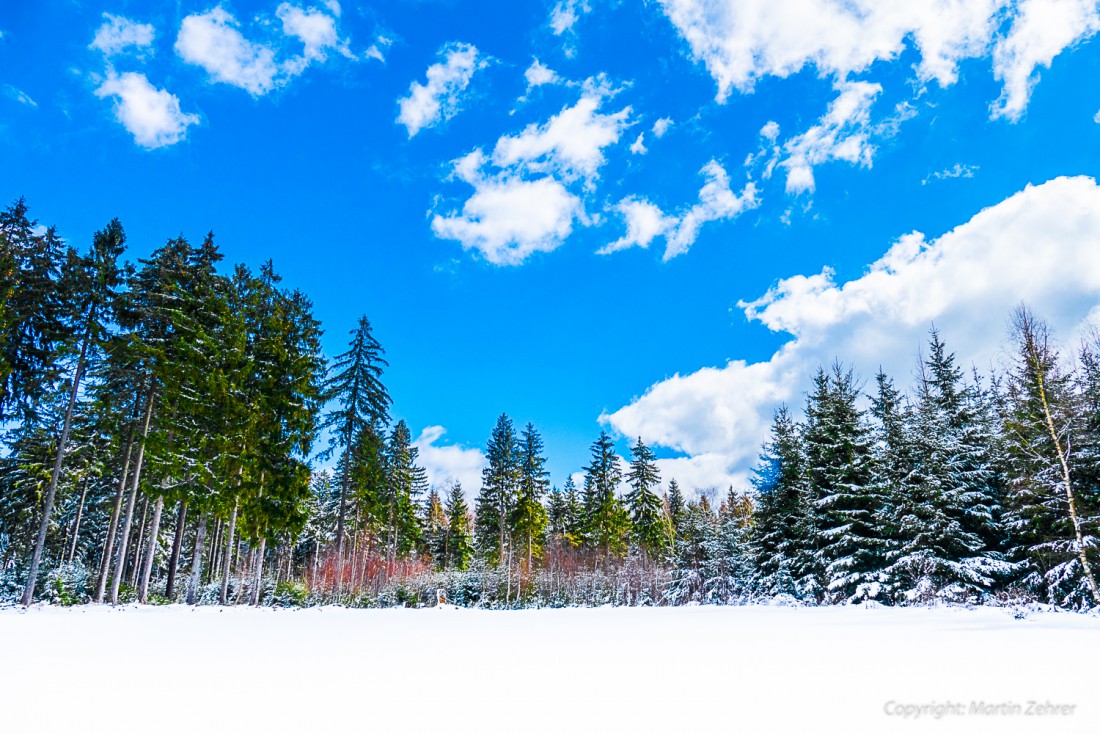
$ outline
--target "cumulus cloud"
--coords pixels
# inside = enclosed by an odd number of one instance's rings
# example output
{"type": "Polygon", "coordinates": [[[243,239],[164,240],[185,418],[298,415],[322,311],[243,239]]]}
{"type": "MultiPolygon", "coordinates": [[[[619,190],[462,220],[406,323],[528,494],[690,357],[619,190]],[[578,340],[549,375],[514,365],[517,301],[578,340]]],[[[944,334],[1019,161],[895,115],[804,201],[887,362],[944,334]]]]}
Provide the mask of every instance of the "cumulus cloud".
{"type": "MultiPolygon", "coordinates": [[[[786,142],[784,146],[785,157],[780,164],[787,169],[786,188],[788,193],[812,192],[815,188],[813,167],[829,161],[844,161],[870,168],[874,148],[870,141],[870,106],[881,91],[881,85],[865,82],[844,82],[837,85],[838,96],[831,103],[826,113],[817,124],[786,142]]],[[[774,131],[765,126],[761,133],[766,136],[774,131]]]]}
{"type": "Polygon", "coordinates": [[[340,39],[337,23],[341,6],[334,0],[328,0],[322,9],[283,2],[276,9],[275,14],[280,23],[280,34],[269,33],[266,41],[252,40],[245,37],[236,18],[220,6],[206,12],[188,15],[182,21],[175,45],[176,52],[184,61],[203,68],[214,81],[238,87],[257,97],[265,95],[303,73],[311,64],[324,62],[331,51],[353,59],[347,39],[340,39]],[[288,38],[291,44],[301,44],[301,53],[278,59],[280,49],[286,53],[288,38]]]}
{"type": "Polygon", "coordinates": [[[913,0],[903,3],[884,3],[877,0],[854,0],[846,3],[835,0],[660,0],[666,14],[690,46],[694,58],[703,63],[718,84],[718,100],[725,100],[733,89],[749,93],[759,79],[769,76],[785,78],[811,65],[822,75],[844,80],[849,74],[866,70],[876,61],[896,59],[909,41],[918,53],[918,77],[945,85],[955,82],[959,61],[984,54],[996,26],[997,15],[1006,0],[913,0]]]}
{"type": "Polygon", "coordinates": [[[604,100],[603,94],[586,91],[575,105],[565,108],[541,125],[530,125],[517,135],[500,137],[493,151],[493,163],[500,167],[522,167],[535,172],[556,171],[569,180],[582,177],[591,181],[605,162],[603,150],[618,141],[628,122],[632,110],[629,106],[612,114],[602,114],[599,110],[604,100]]]}
{"type": "Polygon", "coordinates": [[[175,46],[176,52],[185,61],[203,68],[214,80],[244,89],[254,96],[261,96],[276,88],[279,69],[273,48],[261,43],[250,41],[243,36],[235,18],[220,6],[204,13],[189,15],[183,19],[175,46]]]}
{"type": "Polygon", "coordinates": [[[598,251],[598,254],[607,254],[632,247],[648,248],[652,241],[657,237],[665,234],[676,227],[679,222],[678,218],[665,215],[658,206],[642,198],[628,197],[618,203],[615,209],[623,218],[628,229],[623,237],[607,245],[598,251]]]}
{"type": "Polygon", "coordinates": [[[984,368],[1001,360],[1009,313],[1020,300],[1026,301],[1062,335],[1074,334],[1100,305],[1100,188],[1091,177],[1058,178],[1038,186],[1030,186],[935,240],[916,232],[899,238],[861,277],[839,284],[831,270],[783,279],[760,298],[738,304],[749,319],[792,338],[764,362],[736,360],[658,382],[630,404],[600,418],[621,433],[682,452],[687,456],[675,466],[705,466],[712,476],[745,477],[767,433],[772,413],[783,402],[800,407],[812,370],[839,357],[867,377],[881,366],[905,385],[933,322],[963,362],[984,368]]]}
{"type": "Polygon", "coordinates": [[[462,43],[453,43],[444,47],[439,53],[443,60],[428,67],[426,74],[427,83],[412,82],[408,96],[398,100],[400,110],[396,121],[405,126],[411,139],[421,130],[435,125],[451,118],[459,111],[460,97],[467,88],[475,72],[485,66],[485,62],[479,58],[478,50],[473,45],[462,43]]]}
{"type": "Polygon", "coordinates": [[[1039,67],[1049,68],[1053,58],[1068,47],[1095,34],[1100,27],[1100,9],[1094,0],[1023,0],[1018,5],[1009,33],[997,43],[993,53],[995,77],[1003,82],[1002,96],[992,106],[993,116],[1016,120],[1023,114],[1038,78],[1036,71],[1039,67]]]}
{"type": "Polygon", "coordinates": [[[154,149],[174,144],[184,139],[188,127],[199,122],[197,115],[182,113],[178,97],[165,90],[154,87],[143,74],[130,72],[116,75],[112,71],[95,92],[100,98],[115,97],[115,116],[132,135],[139,146],[149,149],[154,149]]]}
{"type": "Polygon", "coordinates": [[[579,18],[591,9],[585,0],[560,0],[551,11],[550,26],[554,34],[559,36],[573,29],[579,18]]]}
{"type": "Polygon", "coordinates": [[[652,131],[655,137],[660,138],[664,136],[674,123],[672,119],[665,117],[657,120],[652,127],[652,131]]]}
{"type": "Polygon", "coordinates": [[[644,143],[644,133],[639,133],[639,135],[631,145],[629,149],[632,154],[637,155],[645,155],[648,151],[644,143]]]}
{"type": "Polygon", "coordinates": [[[304,45],[302,55],[284,63],[284,72],[292,76],[301,73],[310,63],[326,61],[329,51],[335,51],[348,58],[353,57],[347,42],[339,38],[336,20],[339,16],[340,9],[338,4],[334,2],[328,6],[328,13],[312,7],[304,8],[285,2],[277,6],[276,15],[282,23],[282,30],[285,36],[296,39],[304,45]]]}
{"type": "Polygon", "coordinates": [[[666,249],[662,260],[667,261],[688,251],[697,238],[702,225],[708,222],[734,218],[740,214],[759,205],[755,184],[748,181],[740,193],[733,193],[728,173],[717,161],[711,160],[700,170],[705,182],[700,190],[697,203],[675,216],[667,215],[656,205],[641,198],[629,197],[621,201],[615,208],[626,221],[627,231],[623,237],[598,250],[599,254],[606,254],[636,246],[646,248],[658,235],[666,238],[666,249]]]}
{"type": "Polygon", "coordinates": [[[509,171],[492,174],[484,173],[486,161],[483,153],[478,150],[455,162],[454,176],[474,187],[474,193],[466,200],[460,212],[433,215],[431,227],[437,237],[459,241],[465,249],[475,251],[488,262],[497,265],[517,265],[536,252],[549,252],[559,247],[572,232],[574,221],[585,217],[581,201],[560,182],[549,175],[529,180],[509,171]]]}
{"type": "Polygon", "coordinates": [[[93,40],[89,47],[99,51],[106,57],[111,57],[132,49],[142,50],[151,47],[155,36],[155,28],[150,24],[142,24],[126,18],[108,13],[103,13],[104,21],[97,30],[93,40]]]}
{"type": "Polygon", "coordinates": [[[486,464],[485,458],[480,448],[466,448],[457,444],[439,445],[438,442],[446,432],[442,426],[426,426],[413,443],[419,452],[418,463],[425,469],[428,481],[431,486],[442,492],[456,482],[460,482],[467,497],[473,499],[481,485],[481,473],[486,464]]]}
{"type": "Polygon", "coordinates": [[[527,83],[528,90],[537,87],[545,85],[558,83],[561,80],[556,72],[540,62],[536,57],[532,63],[525,71],[525,79],[527,83]]]}
{"type": "Polygon", "coordinates": [[[917,54],[916,73],[918,80],[948,86],[956,81],[961,60],[991,56],[994,75],[1003,84],[1001,97],[991,106],[991,116],[1017,120],[1025,110],[1040,67],[1048,67],[1056,55],[1100,30],[1100,7],[1092,0],[912,0],[896,3],[865,0],[659,0],[665,13],[688,45],[695,60],[701,62],[716,81],[718,101],[724,101],[733,90],[750,93],[758,80],[767,77],[786,78],[810,66],[821,76],[840,81],[869,69],[874,63],[896,60],[907,47],[917,54]]]}

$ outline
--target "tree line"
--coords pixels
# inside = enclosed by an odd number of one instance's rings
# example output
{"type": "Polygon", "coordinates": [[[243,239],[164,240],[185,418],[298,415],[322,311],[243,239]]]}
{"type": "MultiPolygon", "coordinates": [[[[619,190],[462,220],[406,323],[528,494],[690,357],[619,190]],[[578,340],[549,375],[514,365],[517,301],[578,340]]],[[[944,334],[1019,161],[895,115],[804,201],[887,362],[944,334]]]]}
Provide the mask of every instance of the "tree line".
{"type": "Polygon", "coordinates": [[[551,487],[542,436],[533,423],[520,427],[501,414],[485,443],[486,465],[472,503],[461,486],[430,487],[406,422],[392,419],[384,351],[365,316],[358,321],[344,352],[328,362],[320,350],[321,327],[305,294],[283,286],[270,261],[255,271],[241,264],[225,272],[212,234],[196,247],[180,236],[131,265],[122,224],[112,219],[82,252],[31,219],[21,199],[0,216],[0,598],[20,602],[344,603],[358,605],[453,603],[492,607],[531,605],[733,603],[772,599],[805,604],[1041,601],[1075,609],[1100,605],[1093,571],[1100,518],[1100,337],[1092,333],[1069,358],[1057,352],[1047,325],[1022,306],[1013,318],[1014,364],[1002,372],[966,374],[935,330],[908,394],[880,371],[869,389],[839,362],[816,373],[800,415],[784,407],[776,413],[748,492],[695,487],[689,499],[672,477],[664,485],[654,451],[638,438],[624,460],[606,431],[593,442],[581,483],[551,487]]]}

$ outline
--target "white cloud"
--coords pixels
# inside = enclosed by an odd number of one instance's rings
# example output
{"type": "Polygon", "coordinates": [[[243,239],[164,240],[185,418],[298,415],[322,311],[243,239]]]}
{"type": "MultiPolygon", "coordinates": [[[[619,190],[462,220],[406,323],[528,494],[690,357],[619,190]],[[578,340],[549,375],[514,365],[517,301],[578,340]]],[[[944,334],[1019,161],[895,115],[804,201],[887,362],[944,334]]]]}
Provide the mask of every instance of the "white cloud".
{"type": "Polygon", "coordinates": [[[759,205],[755,185],[750,180],[738,195],[732,191],[728,174],[718,162],[712,160],[704,166],[701,172],[706,182],[700,190],[698,202],[681,217],[678,225],[668,238],[668,243],[663,258],[666,261],[686,252],[695,241],[702,223],[734,218],[743,212],[759,205]]]}
{"type": "Polygon", "coordinates": [[[657,120],[652,127],[652,131],[655,137],[659,138],[663,137],[674,124],[673,119],[666,117],[657,120]]]}
{"type": "Polygon", "coordinates": [[[24,91],[12,85],[8,84],[2,87],[6,95],[15,101],[30,107],[37,108],[39,104],[24,91]]]}
{"type": "Polygon", "coordinates": [[[946,85],[955,82],[959,60],[982,55],[988,47],[1000,10],[1007,0],[915,0],[893,3],[868,0],[660,0],[666,14],[689,45],[696,60],[703,62],[718,84],[718,100],[724,100],[733,89],[749,93],[757,80],[767,76],[785,78],[811,65],[822,75],[843,79],[849,74],[866,70],[876,61],[896,59],[908,42],[918,51],[917,76],[946,85]]]}
{"type": "Polygon", "coordinates": [[[559,247],[572,232],[574,220],[584,220],[584,212],[579,198],[567,190],[563,184],[550,176],[527,180],[507,171],[494,175],[484,175],[485,156],[479,149],[455,162],[454,176],[472,185],[475,190],[459,212],[433,216],[431,226],[437,237],[459,241],[465,249],[477,251],[486,261],[496,265],[518,265],[535,252],[549,252],[559,247]]]}
{"type": "Polygon", "coordinates": [[[112,72],[95,92],[100,98],[115,97],[115,116],[133,136],[136,143],[144,148],[151,149],[172,145],[184,139],[188,127],[199,123],[197,115],[182,113],[178,97],[164,90],[155,88],[143,74],[129,72],[117,75],[112,72]]]}
{"type": "Polygon", "coordinates": [[[176,51],[184,61],[201,67],[216,81],[243,88],[254,96],[261,96],[273,90],[278,84],[279,68],[275,60],[275,51],[266,45],[250,41],[240,33],[237,20],[220,6],[204,13],[189,15],[183,19],[175,46],[176,51]]]}
{"type": "Polygon", "coordinates": [[[696,240],[701,226],[708,222],[732,218],[759,205],[754,183],[749,181],[738,195],[732,191],[728,174],[717,161],[711,160],[700,170],[705,182],[699,193],[698,202],[677,216],[665,215],[660,208],[645,199],[629,197],[621,201],[615,208],[626,221],[627,231],[624,236],[599,250],[598,254],[606,254],[636,246],[646,248],[658,236],[666,237],[666,249],[662,259],[666,261],[686,252],[696,240]]]}
{"type": "Polygon", "coordinates": [[[996,44],[993,54],[995,76],[1004,83],[1002,94],[992,108],[993,116],[1016,120],[1023,114],[1038,78],[1035,72],[1038,67],[1049,68],[1053,58],[1066,48],[1096,33],[1100,28],[1100,9],[1094,0],[1023,0],[1018,5],[1009,33],[996,44]]]}
{"type": "Polygon", "coordinates": [[[466,448],[458,444],[444,445],[436,444],[446,432],[442,426],[427,426],[413,442],[413,446],[419,450],[419,464],[425,469],[429,484],[441,492],[446,490],[456,481],[460,482],[467,497],[471,499],[476,495],[481,485],[481,473],[486,464],[485,458],[480,448],[466,448]]]}
{"type": "Polygon", "coordinates": [[[486,65],[479,58],[478,50],[470,44],[454,43],[446,46],[440,51],[443,61],[430,65],[426,72],[427,83],[412,82],[408,97],[398,100],[400,111],[396,121],[406,126],[410,139],[421,130],[451,118],[459,111],[460,94],[467,88],[475,72],[486,65]]]}
{"type": "Polygon", "coordinates": [[[309,65],[314,62],[325,62],[329,51],[335,51],[348,58],[353,57],[347,42],[340,39],[337,28],[337,19],[340,13],[339,5],[333,2],[328,5],[330,14],[312,7],[304,9],[284,1],[277,8],[276,15],[282,23],[282,30],[285,36],[297,39],[304,47],[301,56],[283,63],[284,72],[291,76],[299,74],[309,65]]]}
{"type": "Polygon", "coordinates": [[[703,63],[717,84],[717,99],[723,102],[734,89],[748,94],[760,78],[771,77],[786,78],[810,66],[821,76],[844,82],[850,75],[866,71],[876,62],[897,60],[907,46],[917,54],[916,75],[920,82],[936,81],[941,87],[955,83],[961,60],[991,56],[994,76],[1003,83],[1001,96],[991,107],[992,116],[1018,120],[1025,109],[1037,79],[1036,69],[1049,66],[1055,55],[1100,31],[1100,8],[1094,0],[909,0],[905,3],[867,0],[660,0],[665,13],[690,47],[694,59],[703,63]]]}
{"type": "Polygon", "coordinates": [[[569,180],[581,177],[591,181],[605,162],[603,149],[617,142],[626,126],[632,110],[629,106],[613,114],[603,114],[598,111],[604,99],[604,94],[586,91],[575,105],[565,108],[541,125],[528,125],[519,135],[500,137],[491,156],[495,165],[502,167],[520,166],[535,172],[556,171],[569,180]]]}
{"type": "Polygon", "coordinates": [[[560,0],[551,11],[550,26],[554,34],[559,36],[571,30],[582,15],[590,11],[590,6],[583,0],[560,0]]]}
{"type": "Polygon", "coordinates": [[[561,80],[556,72],[543,64],[536,57],[525,72],[525,79],[527,84],[528,90],[539,86],[558,83],[561,80]]]}
{"type": "Polygon", "coordinates": [[[932,172],[922,180],[922,185],[927,185],[930,181],[960,178],[973,178],[980,166],[957,163],[949,168],[932,172]]]}
{"type": "Polygon", "coordinates": [[[154,26],[150,24],[142,24],[126,18],[108,13],[103,13],[104,22],[97,30],[93,40],[89,47],[103,53],[108,58],[131,49],[146,49],[152,45],[155,34],[154,26]]]}
{"type": "Polygon", "coordinates": [[[638,155],[645,155],[648,151],[644,143],[644,133],[639,133],[638,137],[635,140],[630,146],[629,151],[630,149],[631,154],[638,155]]]}
{"type": "Polygon", "coordinates": [[[371,46],[367,48],[363,55],[364,58],[376,60],[383,63],[386,61],[384,49],[388,49],[393,43],[392,39],[385,36],[379,35],[371,46]]]}
{"type": "Polygon", "coordinates": [[[647,248],[656,237],[663,235],[675,228],[679,221],[676,217],[666,216],[659,207],[644,199],[635,197],[629,197],[619,202],[615,208],[623,217],[627,226],[627,230],[623,237],[607,245],[598,251],[598,254],[608,254],[635,246],[647,248]]]}
{"type": "Polygon", "coordinates": [[[900,238],[863,276],[838,285],[831,270],[783,279],[758,300],[739,303],[748,318],[793,338],[765,361],[750,363],[740,360],[659,381],[629,405],[600,418],[623,434],[681,451],[716,477],[724,467],[727,476],[745,476],[766,436],[773,411],[781,402],[799,408],[813,370],[840,357],[867,378],[881,366],[904,386],[933,321],[964,364],[973,363],[983,368],[1002,359],[1009,314],[1020,300],[1027,302],[1062,335],[1074,334],[1100,303],[1100,188],[1091,177],[1058,178],[1039,186],[1030,186],[931,242],[918,232],[900,238]]]}
{"type": "MultiPolygon", "coordinates": [[[[838,95],[819,122],[805,132],[790,139],[784,145],[785,157],[780,164],[787,169],[786,189],[789,194],[815,190],[813,167],[829,161],[840,160],[870,168],[874,148],[870,142],[870,106],[881,91],[881,85],[865,82],[843,82],[836,85],[838,95]]],[[[764,137],[778,133],[778,127],[771,129],[767,124],[761,132],[764,137]]]]}

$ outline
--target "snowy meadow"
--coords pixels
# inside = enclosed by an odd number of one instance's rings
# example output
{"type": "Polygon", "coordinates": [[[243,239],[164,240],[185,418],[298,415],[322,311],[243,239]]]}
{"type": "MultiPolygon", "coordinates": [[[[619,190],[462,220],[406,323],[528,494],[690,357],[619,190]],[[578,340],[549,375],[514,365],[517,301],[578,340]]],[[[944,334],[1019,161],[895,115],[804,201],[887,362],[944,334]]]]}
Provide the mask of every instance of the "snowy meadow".
{"type": "Polygon", "coordinates": [[[0,637],[5,664],[0,669],[6,730],[46,732],[199,731],[312,732],[330,731],[587,732],[719,732],[851,731],[1022,732],[1089,731],[1100,725],[1100,706],[1087,662],[1100,655],[1100,617],[1038,608],[878,607],[689,606],[669,608],[616,607],[494,611],[449,607],[367,610],[323,606],[292,610],[237,607],[137,606],[36,607],[0,610],[0,637]]]}

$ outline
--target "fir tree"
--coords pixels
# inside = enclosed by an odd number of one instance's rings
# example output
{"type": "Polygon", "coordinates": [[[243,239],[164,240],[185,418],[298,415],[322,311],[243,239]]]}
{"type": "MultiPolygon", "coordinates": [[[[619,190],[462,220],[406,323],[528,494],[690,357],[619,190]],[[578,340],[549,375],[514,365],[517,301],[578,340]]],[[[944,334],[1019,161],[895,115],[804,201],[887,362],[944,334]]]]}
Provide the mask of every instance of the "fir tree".
{"type": "Polygon", "coordinates": [[[460,482],[455,482],[448,495],[445,508],[447,521],[446,526],[446,538],[445,569],[459,571],[466,570],[473,556],[473,540],[469,512],[460,482]]]}
{"type": "Polygon", "coordinates": [[[512,534],[523,543],[528,569],[532,567],[533,558],[541,547],[541,540],[548,524],[547,513],[541,502],[549,487],[548,473],[545,469],[546,460],[543,454],[543,443],[541,437],[533,425],[529,423],[520,438],[518,447],[519,461],[519,479],[515,505],[511,517],[512,534]]]}
{"type": "Polygon", "coordinates": [[[605,430],[591,446],[591,463],[585,467],[584,508],[586,535],[593,547],[601,551],[606,563],[612,555],[620,556],[625,553],[631,529],[629,515],[616,494],[622,475],[618,457],[615,453],[613,442],[605,430]]]}
{"type": "Polygon", "coordinates": [[[777,411],[773,420],[770,441],[766,443],[753,477],[753,483],[757,496],[752,542],[757,587],[769,597],[785,593],[800,598],[804,593],[795,580],[804,578],[804,570],[811,563],[808,556],[812,547],[809,538],[811,510],[808,506],[808,488],[805,475],[805,453],[799,428],[785,407],[777,411]]]}
{"type": "Polygon", "coordinates": [[[482,473],[482,487],[476,502],[476,526],[478,546],[485,557],[500,566],[506,563],[511,544],[510,519],[515,506],[520,474],[520,456],[512,421],[505,413],[498,418],[486,447],[486,466],[482,473]]]}

